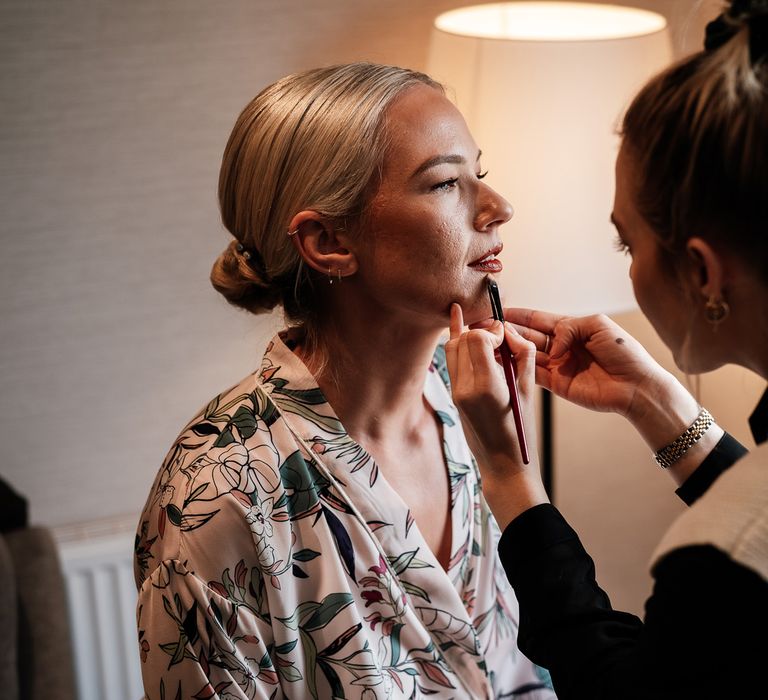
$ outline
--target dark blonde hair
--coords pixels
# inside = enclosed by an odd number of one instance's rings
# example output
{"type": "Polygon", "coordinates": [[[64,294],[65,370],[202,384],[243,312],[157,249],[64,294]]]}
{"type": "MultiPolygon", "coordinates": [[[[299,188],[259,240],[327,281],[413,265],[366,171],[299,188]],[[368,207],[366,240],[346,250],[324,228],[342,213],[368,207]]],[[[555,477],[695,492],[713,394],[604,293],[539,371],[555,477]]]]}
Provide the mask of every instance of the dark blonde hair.
{"type": "Polygon", "coordinates": [[[765,238],[768,209],[768,72],[766,63],[768,14],[749,13],[749,2],[736,3],[707,28],[709,49],[690,56],[652,79],[636,96],[623,119],[622,139],[635,164],[635,195],[638,209],[657,235],[667,268],[677,270],[686,241],[693,235],[707,239],[714,247],[733,252],[753,264],[763,280],[768,283],[768,243],[765,238]],[[716,43],[711,35],[714,30],[719,32],[716,43]]]}
{"type": "Polygon", "coordinates": [[[364,210],[374,182],[382,164],[387,142],[383,119],[388,106],[399,95],[414,85],[424,84],[442,91],[443,87],[424,74],[404,68],[362,62],[321,68],[290,75],[267,87],[245,107],[236,122],[224,152],[219,181],[219,195],[222,221],[234,239],[212,266],[211,284],[231,303],[256,314],[283,305],[287,320],[310,331],[320,317],[317,295],[313,293],[313,271],[304,266],[287,233],[292,216],[305,209],[314,210],[345,227],[354,229],[364,210]]]}

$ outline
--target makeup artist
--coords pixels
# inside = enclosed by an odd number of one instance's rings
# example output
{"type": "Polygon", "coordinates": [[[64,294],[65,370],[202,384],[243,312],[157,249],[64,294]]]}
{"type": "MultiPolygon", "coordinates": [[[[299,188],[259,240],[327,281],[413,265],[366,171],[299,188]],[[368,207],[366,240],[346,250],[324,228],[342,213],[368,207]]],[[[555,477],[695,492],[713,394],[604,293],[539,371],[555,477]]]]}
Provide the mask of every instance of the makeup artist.
{"type": "Polygon", "coordinates": [[[175,440],[150,492],[138,529],[135,562],[143,680],[147,698],[307,699],[341,697],[375,700],[422,697],[554,699],[548,674],[530,662],[517,648],[517,603],[497,555],[498,530],[480,494],[479,477],[447,388],[444,353],[438,344],[448,322],[451,302],[459,298],[469,321],[479,321],[487,314],[486,274],[499,269],[499,227],[513,215],[508,203],[484,183],[479,151],[461,116],[437,84],[423,73],[358,62],[291,75],[264,89],[238,117],[223,156],[219,186],[221,214],[231,239],[211,271],[212,284],[230,303],[255,315],[282,306],[288,327],[269,342],[260,369],[210,401],[175,440]]]}
{"type": "MultiPolygon", "coordinates": [[[[571,527],[547,498],[534,454],[528,467],[522,463],[506,384],[493,352],[502,341],[502,324],[464,331],[460,305],[453,307],[452,338],[446,347],[453,394],[482,473],[484,494],[503,532],[499,552],[520,604],[519,646],[531,659],[549,668],[560,700],[768,698],[768,681],[764,672],[768,644],[768,444],[768,395],[764,396],[750,421],[758,447],[751,455],[716,424],[708,412],[627,333],[604,316],[566,318],[539,311],[506,309],[506,341],[516,358],[524,417],[532,445],[534,383],[584,407],[622,414],[638,429],[690,508],[667,531],[653,556],[654,589],[646,604],[645,619],[612,609],[607,595],[596,583],[593,563],[571,527]]],[[[768,377],[768,2],[735,2],[707,28],[706,48],[652,79],[639,93],[626,113],[617,165],[613,218],[621,246],[632,256],[631,277],[638,304],[686,373],[701,373],[732,362],[768,377]]]]}

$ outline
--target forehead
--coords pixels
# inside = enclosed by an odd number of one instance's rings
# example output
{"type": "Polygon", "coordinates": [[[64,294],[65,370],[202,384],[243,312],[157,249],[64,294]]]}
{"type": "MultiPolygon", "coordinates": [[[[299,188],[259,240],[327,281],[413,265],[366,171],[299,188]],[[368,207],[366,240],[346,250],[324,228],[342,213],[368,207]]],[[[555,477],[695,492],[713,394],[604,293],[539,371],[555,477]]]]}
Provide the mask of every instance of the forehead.
{"type": "Polygon", "coordinates": [[[624,233],[629,234],[636,241],[646,237],[650,240],[656,240],[657,236],[638,208],[637,199],[639,166],[631,148],[622,143],[616,162],[616,183],[613,213],[616,220],[621,224],[624,233]]]}
{"type": "Polygon", "coordinates": [[[631,212],[634,208],[634,194],[636,179],[635,164],[629,149],[625,144],[621,144],[615,166],[615,208],[631,212]]]}
{"type": "Polygon", "coordinates": [[[388,109],[385,118],[389,145],[384,160],[384,171],[413,169],[429,158],[444,154],[457,154],[472,158],[468,162],[475,161],[477,148],[461,113],[439,90],[425,85],[418,85],[408,89],[394,100],[388,109]]]}

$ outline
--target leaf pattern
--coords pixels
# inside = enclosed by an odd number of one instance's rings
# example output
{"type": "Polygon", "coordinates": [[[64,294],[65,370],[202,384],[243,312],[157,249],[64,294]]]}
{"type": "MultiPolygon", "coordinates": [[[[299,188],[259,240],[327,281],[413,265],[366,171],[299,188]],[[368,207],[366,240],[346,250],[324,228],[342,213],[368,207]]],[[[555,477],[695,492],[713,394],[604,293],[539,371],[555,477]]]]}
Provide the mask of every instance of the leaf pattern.
{"type": "Polygon", "coordinates": [[[442,425],[445,463],[450,485],[453,553],[446,572],[435,559],[405,503],[388,483],[372,457],[348,435],[309,372],[278,336],[268,345],[260,371],[211,400],[174,441],[150,491],[135,539],[135,573],[138,589],[138,641],[147,700],[182,698],[255,700],[341,698],[392,700],[432,695],[439,698],[521,697],[525,700],[553,700],[548,674],[521,655],[516,646],[517,604],[495,554],[498,529],[482,499],[477,470],[446,387],[447,375],[441,347],[425,377],[424,395],[442,425]]]}

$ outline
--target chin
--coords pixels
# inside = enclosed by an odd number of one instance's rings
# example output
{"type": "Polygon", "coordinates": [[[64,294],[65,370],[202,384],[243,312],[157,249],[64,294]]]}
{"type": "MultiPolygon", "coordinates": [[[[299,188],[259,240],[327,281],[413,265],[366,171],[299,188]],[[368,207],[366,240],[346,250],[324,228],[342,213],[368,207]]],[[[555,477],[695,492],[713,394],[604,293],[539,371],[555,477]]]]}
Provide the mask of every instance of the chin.
{"type": "Polygon", "coordinates": [[[697,375],[707,373],[723,367],[726,363],[715,358],[700,356],[681,350],[673,354],[675,364],[682,372],[692,375],[697,375]]]}
{"type": "Polygon", "coordinates": [[[483,303],[462,304],[462,308],[464,316],[464,321],[465,325],[470,325],[485,320],[490,319],[492,316],[490,305],[485,299],[483,303]]]}
{"type": "Polygon", "coordinates": [[[492,318],[492,312],[487,289],[486,284],[483,283],[473,290],[467,292],[455,301],[461,305],[464,317],[465,326],[492,318]]]}

